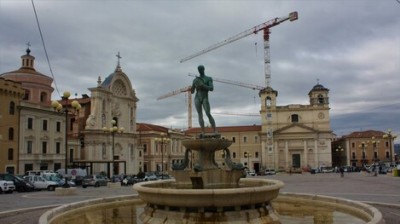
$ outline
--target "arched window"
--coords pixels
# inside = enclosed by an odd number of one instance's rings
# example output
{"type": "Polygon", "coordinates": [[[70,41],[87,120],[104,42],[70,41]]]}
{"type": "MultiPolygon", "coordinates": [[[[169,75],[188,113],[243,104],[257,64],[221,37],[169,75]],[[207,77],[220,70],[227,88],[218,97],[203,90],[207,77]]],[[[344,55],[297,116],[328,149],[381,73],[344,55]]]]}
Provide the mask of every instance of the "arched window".
{"type": "Polygon", "coordinates": [[[41,92],[40,97],[40,102],[42,102],[42,103],[47,101],[47,93],[45,92],[41,92]]]}
{"type": "Polygon", "coordinates": [[[323,95],[319,94],[318,97],[318,102],[319,104],[323,104],[324,103],[324,99],[323,95]]]}
{"type": "Polygon", "coordinates": [[[270,107],[271,105],[271,103],[272,99],[268,96],[267,98],[266,96],[265,104],[266,102],[266,107],[270,107]]]}
{"type": "Polygon", "coordinates": [[[8,133],[8,138],[9,140],[13,140],[14,138],[14,129],[13,128],[9,128],[8,133]]]}
{"type": "Polygon", "coordinates": [[[30,91],[29,90],[25,90],[25,92],[23,100],[29,100],[30,96],[30,91]]]}
{"type": "Polygon", "coordinates": [[[14,115],[15,113],[15,104],[12,100],[9,105],[9,113],[10,115],[14,115]]]}

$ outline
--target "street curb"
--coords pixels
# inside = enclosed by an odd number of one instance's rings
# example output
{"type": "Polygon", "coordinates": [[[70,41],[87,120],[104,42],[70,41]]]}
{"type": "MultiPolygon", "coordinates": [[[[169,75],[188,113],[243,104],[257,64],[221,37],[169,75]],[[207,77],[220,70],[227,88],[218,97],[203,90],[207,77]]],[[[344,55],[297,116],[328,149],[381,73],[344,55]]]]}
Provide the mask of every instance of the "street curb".
{"type": "Polygon", "coordinates": [[[49,208],[53,208],[61,206],[63,204],[56,204],[52,205],[41,206],[26,208],[10,210],[5,211],[1,212],[0,213],[0,218],[2,218],[6,217],[11,216],[22,213],[37,210],[49,208]]]}

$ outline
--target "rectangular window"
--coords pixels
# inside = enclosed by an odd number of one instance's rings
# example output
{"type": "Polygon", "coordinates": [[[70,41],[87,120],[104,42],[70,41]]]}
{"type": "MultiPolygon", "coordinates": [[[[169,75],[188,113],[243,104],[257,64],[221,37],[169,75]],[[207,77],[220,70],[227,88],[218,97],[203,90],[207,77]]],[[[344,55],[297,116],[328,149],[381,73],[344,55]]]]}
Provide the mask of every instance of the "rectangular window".
{"type": "Polygon", "coordinates": [[[42,154],[47,154],[47,142],[42,142],[42,154]]]}
{"type": "Polygon", "coordinates": [[[59,122],[56,122],[56,132],[61,132],[61,122],[57,121],[59,122]]]}
{"type": "Polygon", "coordinates": [[[32,152],[33,142],[31,141],[27,141],[27,154],[32,154],[32,152]]]}
{"type": "Polygon", "coordinates": [[[254,143],[258,143],[258,136],[254,136],[254,143]]]}
{"type": "Polygon", "coordinates": [[[232,140],[235,144],[235,137],[232,137],[232,140]]]}
{"type": "Polygon", "coordinates": [[[14,149],[10,148],[8,150],[8,160],[13,160],[13,150],[14,149]]]}
{"type": "Polygon", "coordinates": [[[352,146],[352,148],[355,148],[355,143],[353,141],[352,146]]]}
{"type": "Polygon", "coordinates": [[[259,156],[258,152],[255,152],[255,157],[258,158],[259,156]]]}
{"type": "Polygon", "coordinates": [[[61,143],[60,142],[56,142],[56,154],[60,154],[61,150],[61,143]]]}
{"type": "Polygon", "coordinates": [[[356,155],[355,152],[352,152],[352,159],[356,159],[356,155]]]}
{"type": "Polygon", "coordinates": [[[43,131],[47,131],[47,120],[43,120],[42,127],[43,131]]]}
{"type": "Polygon", "coordinates": [[[33,118],[28,118],[28,122],[27,127],[29,129],[33,129],[33,118]]]}
{"type": "Polygon", "coordinates": [[[147,154],[147,144],[143,144],[143,152],[146,156],[147,154]]]}
{"type": "Polygon", "coordinates": [[[245,135],[243,138],[243,142],[246,143],[247,143],[247,137],[245,135]]]}

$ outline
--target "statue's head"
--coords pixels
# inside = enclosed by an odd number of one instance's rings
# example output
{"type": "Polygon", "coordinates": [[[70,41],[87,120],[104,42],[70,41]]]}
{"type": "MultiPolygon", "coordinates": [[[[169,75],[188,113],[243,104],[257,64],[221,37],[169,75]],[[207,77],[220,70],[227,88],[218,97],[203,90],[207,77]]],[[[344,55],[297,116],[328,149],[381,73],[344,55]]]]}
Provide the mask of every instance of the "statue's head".
{"type": "Polygon", "coordinates": [[[205,69],[206,68],[202,65],[199,65],[198,68],[199,73],[203,73],[205,69]]]}

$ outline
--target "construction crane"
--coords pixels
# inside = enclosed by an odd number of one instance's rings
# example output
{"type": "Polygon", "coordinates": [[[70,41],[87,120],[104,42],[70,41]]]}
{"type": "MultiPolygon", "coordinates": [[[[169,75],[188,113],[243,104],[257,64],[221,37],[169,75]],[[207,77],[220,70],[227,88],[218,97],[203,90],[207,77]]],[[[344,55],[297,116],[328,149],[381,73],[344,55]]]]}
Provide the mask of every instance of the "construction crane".
{"type": "Polygon", "coordinates": [[[192,126],[192,101],[191,86],[189,86],[176,90],[173,91],[163,95],[157,98],[157,100],[165,99],[166,98],[182,93],[187,93],[188,99],[188,128],[191,128],[192,126]]]}
{"type": "Polygon", "coordinates": [[[252,34],[256,34],[263,29],[264,35],[263,34],[264,42],[264,50],[265,72],[265,86],[270,87],[271,72],[270,67],[270,50],[269,37],[270,31],[269,29],[283,22],[288,20],[293,21],[298,19],[298,12],[292,12],[287,16],[279,18],[278,17],[270,20],[264,23],[258,25],[250,29],[246,30],[227,39],[221,42],[215,44],[205,49],[200,51],[180,60],[181,63],[189,60],[196,57],[223,46],[243,38],[252,34]]]}
{"type": "MultiPolygon", "coordinates": [[[[213,81],[228,84],[239,86],[252,89],[255,90],[261,90],[265,88],[265,87],[260,86],[252,84],[251,84],[235,81],[225,79],[213,78],[212,77],[213,81]]],[[[197,75],[192,73],[188,73],[188,76],[195,77],[197,77],[197,75]]]]}

